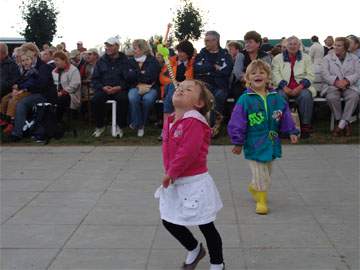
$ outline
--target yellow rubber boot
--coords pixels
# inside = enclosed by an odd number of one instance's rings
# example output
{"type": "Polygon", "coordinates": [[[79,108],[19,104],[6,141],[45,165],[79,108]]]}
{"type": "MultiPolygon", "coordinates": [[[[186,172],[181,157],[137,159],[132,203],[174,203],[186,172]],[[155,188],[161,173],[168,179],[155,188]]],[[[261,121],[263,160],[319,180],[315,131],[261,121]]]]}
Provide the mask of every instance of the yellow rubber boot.
{"type": "Polygon", "coordinates": [[[256,194],[256,202],[257,200],[256,207],[256,212],[257,214],[266,215],[268,213],[267,200],[267,192],[265,191],[257,191],[256,194]]]}
{"type": "Polygon", "coordinates": [[[255,202],[257,201],[256,196],[257,192],[253,185],[250,183],[248,187],[248,190],[252,196],[252,197],[255,202]]]}

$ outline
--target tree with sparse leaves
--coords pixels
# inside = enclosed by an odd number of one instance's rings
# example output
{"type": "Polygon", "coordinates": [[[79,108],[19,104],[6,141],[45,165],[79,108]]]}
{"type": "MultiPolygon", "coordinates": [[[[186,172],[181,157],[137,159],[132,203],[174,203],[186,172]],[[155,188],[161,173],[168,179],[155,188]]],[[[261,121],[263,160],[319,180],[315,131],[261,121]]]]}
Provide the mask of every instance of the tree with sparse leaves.
{"type": "Polygon", "coordinates": [[[120,45],[123,45],[121,46],[122,52],[126,53],[127,52],[132,48],[132,40],[130,38],[126,38],[124,42],[120,45]]]}
{"type": "Polygon", "coordinates": [[[55,8],[52,0],[30,0],[26,2],[22,2],[22,17],[26,23],[26,27],[21,34],[25,37],[26,41],[31,42],[35,42],[39,49],[45,43],[51,43],[55,34],[57,30],[57,26],[56,24],[58,12],[55,8]]]}
{"type": "Polygon", "coordinates": [[[176,17],[174,18],[175,30],[175,36],[179,41],[186,40],[198,40],[200,37],[203,30],[204,24],[201,12],[201,10],[193,6],[191,0],[183,0],[183,6],[179,8],[176,12],[176,17]]]}

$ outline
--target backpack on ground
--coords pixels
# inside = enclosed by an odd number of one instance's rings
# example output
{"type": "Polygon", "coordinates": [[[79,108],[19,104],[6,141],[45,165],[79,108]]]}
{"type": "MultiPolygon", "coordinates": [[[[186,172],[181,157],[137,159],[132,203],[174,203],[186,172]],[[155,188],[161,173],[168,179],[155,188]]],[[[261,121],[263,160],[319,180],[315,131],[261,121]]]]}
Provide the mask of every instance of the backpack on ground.
{"type": "MultiPolygon", "coordinates": [[[[59,139],[64,136],[64,129],[57,121],[56,106],[50,103],[37,103],[33,108],[33,120],[28,124],[31,124],[29,129],[31,135],[38,141],[43,141],[47,144],[52,138],[59,139]]],[[[24,128],[27,126],[25,124],[24,128]]]]}

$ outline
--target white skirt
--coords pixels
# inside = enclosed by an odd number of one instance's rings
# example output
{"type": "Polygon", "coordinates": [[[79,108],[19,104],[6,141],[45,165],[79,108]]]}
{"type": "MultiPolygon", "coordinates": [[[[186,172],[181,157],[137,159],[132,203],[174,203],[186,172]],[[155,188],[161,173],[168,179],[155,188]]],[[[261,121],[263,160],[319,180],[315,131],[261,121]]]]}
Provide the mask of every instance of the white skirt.
{"type": "Polygon", "coordinates": [[[178,178],[174,183],[167,188],[159,187],[155,193],[155,198],[159,198],[159,206],[161,219],[165,220],[171,223],[179,225],[188,226],[203,225],[215,221],[217,213],[223,206],[219,193],[211,176],[210,176],[208,172],[198,175],[178,178]]]}

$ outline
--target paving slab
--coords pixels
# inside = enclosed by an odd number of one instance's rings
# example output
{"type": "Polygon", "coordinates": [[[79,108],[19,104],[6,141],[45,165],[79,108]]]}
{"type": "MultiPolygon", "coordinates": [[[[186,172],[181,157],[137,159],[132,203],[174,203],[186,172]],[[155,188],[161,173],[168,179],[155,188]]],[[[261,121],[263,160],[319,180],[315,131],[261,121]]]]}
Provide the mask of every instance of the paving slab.
{"type": "Polygon", "coordinates": [[[81,225],[74,235],[71,240],[67,243],[66,248],[150,248],[153,239],[155,234],[156,226],[130,226],[96,225],[81,225]]]}
{"type": "Polygon", "coordinates": [[[75,229],[77,227],[73,225],[21,225],[7,224],[2,226],[1,231],[1,248],[17,248],[28,249],[35,248],[33,249],[44,248],[42,249],[51,248],[60,248],[64,244],[66,240],[75,229]]]}
{"type": "Polygon", "coordinates": [[[145,269],[148,255],[148,249],[93,249],[65,249],[63,250],[49,269],[54,270],[72,270],[76,269],[107,270],[116,270],[120,269],[133,270],[145,269]]]}
{"type": "Polygon", "coordinates": [[[2,270],[46,270],[52,259],[57,253],[59,249],[53,249],[49,248],[45,249],[36,249],[33,248],[29,249],[1,249],[0,252],[1,261],[0,265],[2,270]]]}

